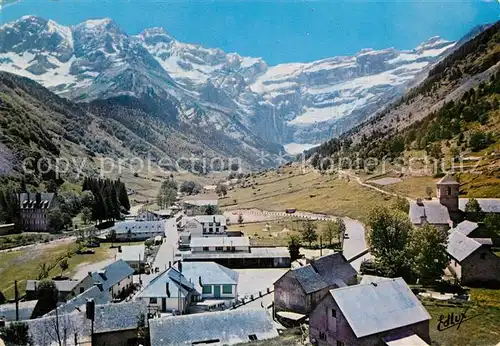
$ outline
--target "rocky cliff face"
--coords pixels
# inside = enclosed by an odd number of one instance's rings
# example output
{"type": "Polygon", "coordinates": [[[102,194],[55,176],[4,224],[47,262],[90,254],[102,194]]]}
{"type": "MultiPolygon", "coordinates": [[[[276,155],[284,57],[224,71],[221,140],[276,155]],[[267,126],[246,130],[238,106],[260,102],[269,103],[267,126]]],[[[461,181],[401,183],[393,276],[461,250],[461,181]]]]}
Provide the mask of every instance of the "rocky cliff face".
{"type": "Polygon", "coordinates": [[[389,101],[402,94],[410,83],[431,65],[453,47],[454,43],[435,37],[412,50],[402,51],[392,48],[378,51],[366,49],[353,56],[335,57],[309,63],[297,63],[269,66],[260,58],[243,57],[237,54],[176,41],[162,28],[148,29],[135,36],[126,35],[111,19],[90,20],[69,28],[30,15],[0,27],[0,69],[32,78],[61,95],[79,101],[91,101],[125,95],[140,99],[158,114],[179,129],[187,125],[194,131],[226,137],[248,155],[257,157],[260,152],[277,153],[283,148],[299,150],[312,146],[345,131],[364,120],[389,101]]]}

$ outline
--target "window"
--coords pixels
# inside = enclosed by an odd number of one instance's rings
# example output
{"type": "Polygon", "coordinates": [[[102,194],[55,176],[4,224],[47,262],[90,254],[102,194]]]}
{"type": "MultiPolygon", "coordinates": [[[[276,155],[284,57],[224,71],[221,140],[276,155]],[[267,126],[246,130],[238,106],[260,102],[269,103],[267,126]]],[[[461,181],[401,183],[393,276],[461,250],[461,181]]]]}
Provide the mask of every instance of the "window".
{"type": "Polygon", "coordinates": [[[336,310],[334,309],[331,310],[332,317],[336,318],[336,310]]]}
{"type": "Polygon", "coordinates": [[[215,247],[215,250],[218,251],[223,251],[223,247],[218,246],[220,247],[215,247]]]}
{"type": "Polygon", "coordinates": [[[222,292],[224,294],[232,294],[232,285],[223,285],[222,292]]]}
{"type": "Polygon", "coordinates": [[[157,298],[150,298],[150,304],[157,304],[157,298]]]}
{"type": "Polygon", "coordinates": [[[209,247],[203,247],[203,251],[209,251],[209,247]]]}
{"type": "Polygon", "coordinates": [[[325,341],[327,340],[326,335],[324,332],[320,332],[319,335],[319,339],[325,341]]]}
{"type": "Polygon", "coordinates": [[[447,189],[447,194],[450,195],[451,195],[451,190],[452,192],[451,187],[448,186],[447,189]]]}
{"type": "Polygon", "coordinates": [[[84,292],[84,287],[80,287],[79,290],[79,292],[80,294],[84,292]]]}
{"type": "Polygon", "coordinates": [[[340,341],[337,340],[336,344],[338,345],[336,346],[344,346],[344,343],[340,341]]]}
{"type": "Polygon", "coordinates": [[[256,335],[254,334],[252,334],[248,336],[250,341],[254,341],[258,340],[256,335]]]}
{"type": "Polygon", "coordinates": [[[213,228],[209,228],[209,233],[213,233],[213,228]]]}
{"type": "Polygon", "coordinates": [[[205,294],[211,294],[212,292],[212,286],[208,285],[209,286],[203,286],[202,293],[205,294]]]}

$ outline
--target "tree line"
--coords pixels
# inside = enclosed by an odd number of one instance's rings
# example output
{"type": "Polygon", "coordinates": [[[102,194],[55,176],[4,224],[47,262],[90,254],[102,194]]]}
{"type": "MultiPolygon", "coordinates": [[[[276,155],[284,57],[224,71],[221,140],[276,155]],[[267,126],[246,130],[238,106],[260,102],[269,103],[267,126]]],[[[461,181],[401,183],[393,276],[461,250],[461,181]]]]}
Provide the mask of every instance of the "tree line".
{"type": "Polygon", "coordinates": [[[82,209],[82,214],[86,212],[86,219],[90,216],[90,220],[95,221],[112,220],[121,219],[121,213],[124,213],[131,209],[125,184],[119,180],[92,178],[85,178],[82,185],[82,192],[88,191],[92,193],[93,202],[88,194],[87,196],[87,205],[83,208],[89,208],[85,210],[82,209]]]}

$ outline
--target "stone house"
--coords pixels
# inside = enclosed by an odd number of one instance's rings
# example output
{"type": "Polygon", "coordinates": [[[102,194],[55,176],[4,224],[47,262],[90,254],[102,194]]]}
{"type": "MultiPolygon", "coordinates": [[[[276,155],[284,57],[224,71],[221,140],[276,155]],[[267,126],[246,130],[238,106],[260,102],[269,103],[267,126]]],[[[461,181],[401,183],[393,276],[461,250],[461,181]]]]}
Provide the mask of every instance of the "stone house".
{"type": "Polygon", "coordinates": [[[285,311],[303,314],[309,314],[331,289],[357,284],[357,272],[340,252],[319,258],[304,266],[288,270],[287,272],[274,283],[274,304],[275,312],[285,311]]]}
{"type": "MultiPolygon", "coordinates": [[[[63,302],[74,297],[76,294],[74,288],[78,285],[79,281],[77,280],[53,280],[54,283],[59,293],[59,301],[63,302]]],[[[27,280],[26,285],[26,299],[31,300],[38,299],[38,292],[39,280],[27,280]]]]}
{"type": "Polygon", "coordinates": [[[114,230],[116,234],[116,240],[121,241],[141,241],[156,237],[157,236],[165,236],[165,223],[164,219],[159,221],[126,221],[117,223],[112,227],[108,233],[109,237],[110,232],[114,230]]]}
{"type": "Polygon", "coordinates": [[[313,345],[324,346],[335,345],[339,346],[348,345],[366,346],[381,345],[430,345],[429,326],[429,321],[431,317],[415,295],[411,291],[402,278],[384,280],[363,285],[356,285],[331,290],[312,312],[309,316],[310,336],[310,341],[313,345]]]}
{"type": "Polygon", "coordinates": [[[454,230],[449,235],[448,239],[447,252],[451,259],[449,266],[450,270],[453,272],[463,285],[473,285],[494,284],[500,282],[500,258],[491,251],[491,241],[486,238],[470,238],[464,234],[459,230],[454,230]]]}
{"type": "Polygon", "coordinates": [[[141,300],[149,306],[152,310],[164,312],[169,312],[180,311],[183,313],[187,312],[188,308],[192,305],[202,301],[207,301],[206,306],[210,306],[210,300],[216,300],[218,305],[230,306],[237,296],[238,273],[213,262],[186,262],[179,265],[180,262],[177,263],[160,274],[155,278],[137,295],[136,299],[141,300]]]}
{"type": "Polygon", "coordinates": [[[37,192],[35,193],[20,193],[19,196],[21,223],[21,227],[24,231],[41,232],[46,232],[50,231],[49,211],[57,205],[57,199],[55,193],[41,193],[37,192]]]}
{"type": "Polygon", "coordinates": [[[134,269],[130,267],[127,263],[122,260],[114,262],[100,270],[95,272],[91,272],[76,285],[74,289],[77,295],[78,294],[82,293],[93,286],[98,286],[103,291],[108,292],[109,298],[110,301],[131,289],[133,285],[133,279],[134,269]]]}

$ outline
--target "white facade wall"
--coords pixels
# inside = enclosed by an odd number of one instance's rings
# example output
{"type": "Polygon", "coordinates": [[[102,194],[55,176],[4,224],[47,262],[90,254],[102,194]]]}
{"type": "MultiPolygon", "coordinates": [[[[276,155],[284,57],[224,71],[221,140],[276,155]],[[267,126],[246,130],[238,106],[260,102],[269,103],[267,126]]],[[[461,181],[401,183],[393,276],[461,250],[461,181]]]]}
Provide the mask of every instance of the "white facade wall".
{"type": "Polygon", "coordinates": [[[110,290],[110,298],[112,298],[117,295],[120,294],[123,289],[126,289],[130,287],[130,284],[131,286],[133,282],[133,278],[132,275],[129,276],[123,279],[117,284],[111,287],[110,290]]]}
{"type": "Polygon", "coordinates": [[[185,298],[179,298],[157,297],[152,299],[149,297],[144,297],[140,298],[136,298],[143,301],[144,303],[153,308],[163,312],[171,311],[175,311],[179,310],[179,305],[184,312],[186,309],[186,303],[185,298]],[[162,299],[165,299],[166,307],[164,311],[162,299]]]}

